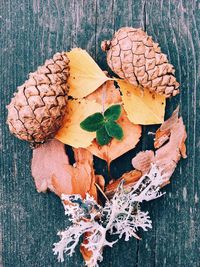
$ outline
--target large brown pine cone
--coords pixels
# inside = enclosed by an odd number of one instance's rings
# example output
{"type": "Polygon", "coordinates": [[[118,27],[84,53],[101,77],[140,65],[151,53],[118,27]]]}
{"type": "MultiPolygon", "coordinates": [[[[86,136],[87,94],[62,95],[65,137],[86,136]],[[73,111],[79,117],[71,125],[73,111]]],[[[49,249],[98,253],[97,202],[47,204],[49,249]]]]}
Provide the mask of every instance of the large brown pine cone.
{"type": "Polygon", "coordinates": [[[67,80],[69,76],[69,60],[65,52],[60,53],[56,53],[52,59],[46,61],[43,66],[38,67],[37,71],[29,74],[29,78],[22,86],[18,87],[18,92],[15,93],[9,105],[7,106],[8,110],[8,116],[7,121],[10,131],[17,137],[23,140],[29,141],[35,145],[38,143],[42,143],[54,136],[61,125],[67,108],[67,95],[68,91],[67,80]]]}
{"type": "Polygon", "coordinates": [[[129,27],[125,27],[118,30],[111,41],[103,41],[101,45],[102,49],[107,52],[107,60],[108,64],[113,71],[121,78],[125,79],[130,83],[137,86],[140,85],[149,89],[150,91],[165,95],[167,97],[174,96],[179,93],[179,84],[174,76],[174,67],[170,64],[168,62],[166,55],[162,53],[158,44],[153,42],[151,37],[146,34],[142,29],[137,29],[129,27]]]}

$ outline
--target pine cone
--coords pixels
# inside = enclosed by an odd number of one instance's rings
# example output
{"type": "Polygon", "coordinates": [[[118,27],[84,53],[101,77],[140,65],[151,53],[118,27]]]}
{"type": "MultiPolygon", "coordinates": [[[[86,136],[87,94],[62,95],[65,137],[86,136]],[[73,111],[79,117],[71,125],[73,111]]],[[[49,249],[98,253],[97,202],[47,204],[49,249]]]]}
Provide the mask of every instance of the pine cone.
{"type": "Polygon", "coordinates": [[[125,27],[118,30],[111,41],[103,41],[101,45],[103,51],[107,51],[107,60],[108,64],[113,71],[121,78],[125,79],[130,83],[137,86],[140,85],[147,88],[151,91],[159,94],[163,94],[167,97],[174,96],[179,93],[179,84],[174,76],[174,67],[170,64],[168,62],[166,55],[162,53],[158,44],[153,42],[151,37],[146,34],[142,29],[136,29],[129,27],[125,27]]]}
{"type": "Polygon", "coordinates": [[[8,116],[7,121],[10,131],[17,137],[23,140],[29,141],[35,145],[38,143],[42,143],[54,136],[61,125],[67,108],[67,95],[68,91],[67,80],[69,76],[69,60],[66,54],[63,52],[61,53],[56,53],[53,57],[53,59],[47,60],[43,66],[38,67],[37,71],[29,74],[29,78],[22,86],[18,87],[18,92],[14,94],[10,104],[7,106],[8,110],[8,116]]]}

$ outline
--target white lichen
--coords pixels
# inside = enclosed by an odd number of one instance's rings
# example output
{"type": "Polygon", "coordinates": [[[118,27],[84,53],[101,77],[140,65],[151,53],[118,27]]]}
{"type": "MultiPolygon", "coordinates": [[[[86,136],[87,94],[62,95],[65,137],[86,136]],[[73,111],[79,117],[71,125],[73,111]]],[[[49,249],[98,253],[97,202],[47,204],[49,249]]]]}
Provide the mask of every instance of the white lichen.
{"type": "Polygon", "coordinates": [[[104,207],[99,206],[94,199],[94,198],[88,195],[83,199],[78,195],[63,195],[62,197],[66,215],[68,215],[72,224],[63,231],[58,233],[61,239],[58,243],[55,243],[53,248],[54,254],[58,254],[58,261],[64,261],[64,252],[71,257],[74,252],[76,247],[79,242],[81,236],[86,233],[90,233],[87,238],[88,243],[81,244],[91,251],[92,251],[92,256],[86,263],[87,266],[94,267],[98,266],[98,262],[103,261],[103,249],[106,245],[112,247],[118,240],[124,236],[126,242],[132,237],[140,238],[136,235],[139,228],[146,231],[153,226],[147,211],[146,213],[140,210],[139,202],[140,203],[158,198],[164,194],[159,192],[161,186],[165,181],[158,168],[153,164],[149,173],[141,177],[135,185],[127,190],[124,189],[122,182],[111,200],[106,202],[104,207]],[[116,236],[116,241],[111,242],[106,239],[108,233],[116,236]]]}

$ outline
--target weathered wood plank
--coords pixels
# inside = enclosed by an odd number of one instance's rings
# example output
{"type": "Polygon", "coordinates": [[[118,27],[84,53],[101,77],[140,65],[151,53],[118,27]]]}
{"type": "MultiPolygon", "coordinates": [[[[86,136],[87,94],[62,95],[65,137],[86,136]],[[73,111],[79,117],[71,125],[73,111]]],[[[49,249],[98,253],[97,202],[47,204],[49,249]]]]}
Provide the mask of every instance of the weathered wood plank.
{"type": "Polygon", "coordinates": [[[199,246],[200,242],[199,237],[199,208],[197,208],[199,196],[198,172],[197,161],[199,157],[199,149],[196,147],[199,141],[199,136],[197,133],[197,116],[199,116],[199,104],[197,104],[199,97],[199,93],[197,89],[199,66],[199,52],[199,40],[198,31],[196,27],[196,19],[192,12],[199,9],[199,7],[196,2],[168,1],[149,1],[146,6],[147,23],[146,28],[148,33],[152,34],[153,38],[159,42],[163,51],[169,56],[171,63],[175,65],[177,78],[181,83],[181,93],[179,98],[170,100],[168,105],[170,113],[176,107],[178,102],[180,101],[182,115],[187,126],[188,136],[187,146],[188,150],[188,159],[180,163],[173,177],[171,185],[166,189],[167,193],[165,197],[149,204],[147,208],[151,207],[151,214],[153,222],[153,230],[145,235],[143,242],[140,243],[139,254],[139,266],[199,266],[199,246]]]}
{"type": "MultiPolygon", "coordinates": [[[[110,39],[115,30],[123,26],[142,27],[160,43],[162,49],[167,55],[176,68],[176,76],[182,84],[180,97],[169,101],[167,114],[168,116],[180,101],[181,110],[188,132],[188,159],[180,163],[173,177],[172,183],[166,188],[167,194],[162,198],[150,203],[145,204],[144,209],[149,210],[153,221],[153,229],[146,233],[141,233],[143,240],[138,242],[134,239],[128,242],[120,241],[112,250],[106,248],[104,262],[101,266],[169,267],[178,266],[184,267],[189,266],[198,267],[200,260],[200,221],[199,194],[200,182],[198,178],[200,174],[200,141],[198,120],[200,120],[199,88],[200,74],[199,68],[200,58],[199,52],[200,18],[200,2],[193,0],[153,0],[149,1],[141,0],[84,1],[46,0],[1,0],[0,5],[0,84],[1,88],[0,147],[0,238],[4,244],[2,250],[3,256],[2,261],[5,267],[39,266],[84,266],[78,250],[74,257],[68,259],[62,264],[57,263],[55,258],[52,254],[52,245],[57,239],[56,232],[67,224],[63,214],[63,209],[58,198],[52,194],[37,194],[30,173],[30,167],[31,152],[28,145],[11,136],[5,124],[6,116],[6,106],[17,86],[23,83],[30,71],[34,71],[47,58],[52,56],[56,51],[67,50],[78,45],[87,50],[97,61],[103,69],[107,69],[105,57],[100,48],[100,42],[105,39],[110,39]]],[[[112,167],[112,177],[119,177],[121,173],[131,167],[130,160],[137,150],[149,148],[151,141],[147,134],[150,128],[144,128],[146,136],[136,150],[115,161],[112,167]]],[[[106,174],[106,169],[105,163],[96,159],[97,171],[106,174]]]]}

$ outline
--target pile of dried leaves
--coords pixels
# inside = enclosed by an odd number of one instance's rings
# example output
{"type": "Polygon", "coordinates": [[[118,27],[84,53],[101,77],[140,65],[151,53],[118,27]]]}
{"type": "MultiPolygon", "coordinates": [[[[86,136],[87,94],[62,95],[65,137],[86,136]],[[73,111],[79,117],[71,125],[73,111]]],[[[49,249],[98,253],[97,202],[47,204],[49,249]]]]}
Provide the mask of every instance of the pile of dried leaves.
{"type": "Polygon", "coordinates": [[[167,184],[181,156],[186,157],[185,141],[186,133],[182,118],[178,118],[178,107],[168,120],[164,122],[165,106],[165,97],[160,95],[150,93],[147,89],[136,87],[123,80],[109,78],[96,64],[86,51],[75,49],[67,54],[70,60],[70,76],[69,83],[70,89],[69,93],[72,97],[68,102],[68,111],[65,117],[63,125],[57,133],[55,139],[38,147],[33,151],[32,172],[38,192],[43,192],[49,189],[54,192],[62,198],[66,213],[72,222],[71,226],[59,234],[62,240],[55,244],[54,250],[60,260],[64,261],[63,252],[71,256],[82,235],[86,236],[80,248],[88,266],[97,266],[97,262],[103,259],[102,255],[104,246],[111,246],[124,235],[126,241],[132,236],[138,238],[136,231],[141,227],[144,231],[152,225],[149,216],[140,210],[138,203],[156,198],[161,195],[158,191],[167,184]],[[103,176],[95,174],[93,163],[93,155],[105,160],[109,166],[112,161],[135,147],[140,139],[142,131],[141,125],[159,124],[162,123],[161,127],[156,131],[154,143],[155,151],[151,150],[141,152],[132,159],[133,170],[124,174],[121,178],[106,185],[103,176]],[[99,144],[97,136],[98,129],[103,125],[105,119],[102,114],[108,114],[123,131],[123,137],[118,139],[110,136],[107,144],[99,144]],[[72,146],[76,163],[72,167],[65,150],[64,144],[72,146]],[[101,190],[107,199],[104,208],[99,203],[97,190],[101,190]],[[109,243],[106,239],[106,232],[119,234],[115,242],[109,243]],[[116,106],[121,109],[116,114],[114,110],[116,106]],[[111,109],[110,114],[104,111],[111,109]],[[115,80],[119,86],[114,85],[115,80]],[[84,127],[80,127],[85,122],[84,127]]]}
{"type": "MultiPolygon", "coordinates": [[[[179,108],[176,109],[168,120],[164,121],[166,98],[170,96],[166,92],[171,87],[165,87],[165,94],[157,94],[159,88],[156,84],[155,90],[129,83],[129,79],[110,78],[106,73],[102,71],[86,51],[76,48],[66,54],[69,60],[70,75],[68,81],[70,97],[67,102],[67,111],[61,126],[52,140],[40,145],[33,150],[32,172],[38,192],[44,192],[49,189],[59,196],[62,200],[66,212],[72,224],[63,231],[58,233],[60,237],[60,241],[54,245],[54,251],[60,261],[64,260],[63,254],[72,255],[82,236],[83,240],[80,249],[87,265],[91,267],[98,266],[98,262],[103,261],[103,247],[108,246],[112,247],[120,238],[124,237],[126,241],[131,237],[139,238],[137,234],[138,229],[141,228],[145,231],[153,226],[147,212],[141,211],[140,203],[154,199],[162,195],[160,189],[168,183],[181,157],[186,158],[186,152],[185,141],[187,136],[182,118],[178,116],[179,108]],[[111,180],[109,184],[105,184],[104,177],[95,173],[93,162],[93,155],[105,160],[109,167],[112,161],[134,148],[140,140],[142,133],[142,125],[151,125],[154,124],[162,124],[155,134],[154,150],[141,151],[132,160],[133,169],[123,174],[119,180],[111,180]],[[71,165],[64,145],[68,145],[73,148],[75,163],[71,165]],[[107,233],[115,235],[116,239],[112,243],[107,240],[107,233]],[[105,206],[99,201],[99,193],[105,197],[105,206]]],[[[157,54],[157,60],[162,63],[163,74],[161,81],[165,81],[167,74],[170,78],[174,89],[177,84],[172,78],[172,74],[168,75],[165,67],[170,68],[170,73],[173,73],[173,68],[166,61],[165,57],[160,54],[156,45],[154,48],[157,54]]],[[[142,35],[149,44],[148,38],[142,35]]],[[[112,53],[116,52],[113,47],[112,53]]],[[[129,29],[127,34],[131,34],[129,29]]]]}

